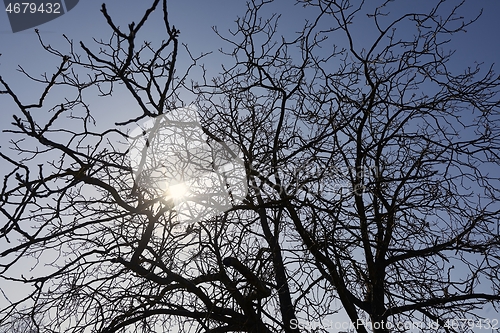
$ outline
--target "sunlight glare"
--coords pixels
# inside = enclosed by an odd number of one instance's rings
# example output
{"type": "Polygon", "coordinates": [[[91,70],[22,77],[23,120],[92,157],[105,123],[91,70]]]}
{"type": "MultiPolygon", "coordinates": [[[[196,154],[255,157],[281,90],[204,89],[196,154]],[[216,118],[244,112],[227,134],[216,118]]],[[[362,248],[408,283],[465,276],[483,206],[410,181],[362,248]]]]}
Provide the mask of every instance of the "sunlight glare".
{"type": "Polygon", "coordinates": [[[180,183],[169,187],[168,192],[168,196],[172,198],[174,200],[181,200],[185,197],[188,192],[188,188],[184,183],[180,183]]]}

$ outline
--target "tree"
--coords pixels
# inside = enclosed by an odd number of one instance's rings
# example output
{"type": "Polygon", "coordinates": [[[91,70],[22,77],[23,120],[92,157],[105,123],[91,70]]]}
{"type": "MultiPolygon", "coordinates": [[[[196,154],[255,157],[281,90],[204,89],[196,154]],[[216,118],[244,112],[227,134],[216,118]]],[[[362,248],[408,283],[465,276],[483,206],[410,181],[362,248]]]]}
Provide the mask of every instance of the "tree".
{"type": "MultiPolygon", "coordinates": [[[[342,308],[358,333],[404,331],[403,322],[426,322],[428,331],[471,331],[477,323],[461,319],[480,319],[479,309],[486,304],[499,305],[499,178],[493,171],[499,167],[499,76],[479,65],[457,73],[448,66],[453,53],[445,50],[448,39],[474,22],[459,18],[462,4],[450,7],[442,0],[426,11],[393,15],[391,0],[375,8],[358,1],[296,1],[315,15],[297,33],[280,35],[277,15],[261,15],[273,1],[251,1],[232,34],[216,33],[231,46],[222,72],[211,80],[208,73],[189,84],[189,70],[179,77],[176,73],[180,33],[170,22],[165,0],[162,10],[167,39],[158,45],[138,40],[139,32],[161,1],[156,0],[138,23],[123,31],[115,25],[103,4],[102,12],[114,34],[108,42],[98,41],[99,52],[80,42],[83,57],[69,38],[69,54],[42,44],[46,50],[61,59],[57,72],[38,81],[45,86],[38,103],[25,105],[2,77],[2,93],[10,97],[17,107],[11,132],[17,159],[2,152],[1,157],[13,167],[4,177],[0,208],[6,220],[0,231],[9,248],[0,253],[3,278],[33,286],[32,293],[2,310],[5,318],[36,313],[44,318],[44,332],[58,331],[62,327],[69,332],[147,332],[175,330],[194,332],[273,332],[328,331],[327,327],[313,325],[342,308]],[[151,146],[146,134],[135,138],[129,130],[135,122],[160,119],[191,103],[180,100],[182,91],[193,92],[206,145],[243,161],[247,193],[241,201],[231,200],[231,209],[219,215],[203,215],[199,222],[179,224],[173,203],[149,183],[168,172],[156,166],[138,173],[131,165],[127,139],[144,140],[139,150],[151,146]],[[139,106],[140,112],[104,130],[83,97],[86,92],[97,92],[104,98],[124,88],[139,106]],[[24,256],[52,256],[51,270],[32,277],[8,275],[24,256]],[[371,41],[359,48],[354,27],[367,19],[375,28],[371,41]],[[52,102],[55,90],[69,87],[77,93],[52,102]],[[65,114],[71,118],[71,125],[61,122],[65,114]]],[[[191,164],[214,173],[223,164],[188,153],[169,167],[182,169],[191,164]]],[[[195,65],[202,59],[187,52],[195,65]]]]}
{"type": "Polygon", "coordinates": [[[0,330],[0,332],[5,333],[35,333],[39,331],[40,327],[39,320],[33,313],[30,317],[19,317],[14,315],[9,318],[8,322],[4,324],[0,330]]]}

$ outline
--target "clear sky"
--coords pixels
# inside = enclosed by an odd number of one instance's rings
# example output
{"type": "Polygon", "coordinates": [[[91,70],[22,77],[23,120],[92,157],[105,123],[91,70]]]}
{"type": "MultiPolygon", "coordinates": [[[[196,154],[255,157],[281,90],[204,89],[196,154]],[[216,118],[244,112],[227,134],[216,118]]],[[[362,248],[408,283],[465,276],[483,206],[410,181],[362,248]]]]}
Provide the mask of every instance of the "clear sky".
{"type": "MultiPolygon", "coordinates": [[[[217,25],[222,32],[233,26],[237,15],[243,15],[245,7],[245,0],[170,0],[169,4],[171,21],[181,32],[181,42],[187,43],[194,53],[215,51],[224,44],[216,37],[211,28],[217,25]]],[[[454,45],[458,50],[457,59],[466,66],[475,60],[495,63],[499,58],[500,45],[499,41],[500,21],[498,17],[500,13],[500,0],[474,0],[467,3],[462,11],[462,15],[474,15],[484,8],[483,14],[479,21],[469,29],[467,33],[456,36],[454,45]]],[[[0,19],[0,74],[11,82],[16,81],[22,77],[12,72],[18,64],[37,74],[52,69],[53,58],[44,53],[39,45],[33,29],[12,33],[6,14],[2,9],[0,19]]],[[[44,39],[53,46],[64,45],[63,34],[76,41],[82,40],[90,45],[92,37],[108,38],[109,32],[104,19],[99,11],[102,1],[94,0],[81,0],[74,9],[62,16],[38,27],[44,39]]],[[[123,27],[133,20],[137,21],[141,14],[151,1],[127,0],[106,0],[109,12],[119,25],[123,27]]],[[[283,30],[296,31],[307,15],[300,6],[293,6],[293,0],[278,0],[272,9],[278,11],[283,11],[283,30]]],[[[166,37],[161,26],[161,18],[158,12],[146,28],[143,36],[153,41],[166,37]]],[[[396,8],[402,11],[421,1],[396,1],[396,8]]],[[[214,56],[207,60],[216,61],[217,51],[214,56]]],[[[367,33],[359,27],[361,34],[367,33]]]]}
{"type": "MultiPolygon", "coordinates": [[[[227,62],[228,58],[221,58],[218,49],[229,46],[218,38],[212,30],[212,26],[217,26],[220,32],[227,34],[227,29],[235,27],[234,21],[238,15],[243,16],[246,0],[169,0],[170,21],[181,31],[181,42],[186,43],[195,56],[203,52],[214,52],[203,60],[214,74],[219,68],[222,62],[227,62]]],[[[39,45],[34,28],[13,34],[7,18],[7,13],[2,9],[0,16],[0,73],[19,94],[26,92],[31,98],[35,98],[34,92],[39,93],[36,87],[31,88],[28,81],[16,69],[19,64],[34,76],[53,71],[60,61],[46,52],[39,45]]],[[[483,14],[479,21],[468,29],[468,33],[462,33],[455,36],[451,47],[458,50],[454,60],[459,68],[473,65],[474,61],[489,63],[498,62],[500,51],[499,35],[500,29],[500,0],[475,0],[467,2],[460,14],[473,17],[483,8],[483,14]]],[[[69,50],[62,34],[78,43],[81,39],[88,46],[93,46],[92,37],[107,39],[111,34],[100,11],[102,1],[94,0],[80,0],[76,7],[64,15],[38,27],[45,42],[62,51],[69,50]]],[[[107,0],[106,4],[110,13],[117,25],[124,27],[132,21],[138,21],[144,11],[152,1],[126,0],[107,0]]],[[[281,13],[281,33],[289,34],[300,29],[308,14],[301,6],[293,6],[294,0],[277,0],[268,10],[281,13]]],[[[161,13],[157,12],[142,32],[141,38],[159,42],[166,37],[162,24],[161,13]]],[[[404,12],[417,5],[434,3],[434,1],[395,1],[394,6],[395,11],[404,12]]],[[[373,30],[360,25],[354,26],[360,46],[366,41],[370,40],[370,34],[373,30]]],[[[9,117],[13,114],[6,109],[8,101],[4,97],[0,102],[0,115],[9,117]]],[[[178,70],[182,71],[189,65],[187,57],[179,57],[178,70]]],[[[106,112],[106,116],[112,116],[112,112],[123,112],[122,106],[105,107],[116,111],[106,112]]],[[[200,79],[195,75],[190,78],[194,80],[200,79]]],[[[96,103],[102,107],[103,101],[96,103]]]]}
{"type": "MultiPolygon", "coordinates": [[[[234,20],[245,13],[245,0],[169,0],[170,22],[181,31],[181,42],[186,43],[195,57],[202,52],[214,52],[203,60],[214,75],[228,59],[220,57],[219,48],[228,46],[216,36],[211,28],[216,25],[220,31],[227,35],[227,29],[235,27],[234,20]]],[[[20,94],[27,93],[31,101],[39,95],[41,87],[31,86],[29,81],[15,69],[19,64],[31,74],[37,76],[45,72],[50,73],[59,65],[59,60],[45,52],[39,44],[33,28],[13,34],[8,21],[7,14],[2,8],[0,16],[0,75],[20,94]]],[[[454,59],[458,69],[473,65],[474,61],[489,63],[498,62],[500,51],[499,33],[500,29],[500,0],[475,0],[467,2],[460,14],[473,17],[483,8],[483,14],[479,21],[468,29],[468,32],[456,35],[450,47],[457,49],[457,53],[454,59]]],[[[88,46],[93,46],[92,37],[106,39],[110,37],[110,31],[100,11],[102,1],[94,0],[80,0],[77,6],[62,16],[38,27],[44,41],[63,52],[69,50],[62,34],[78,43],[81,39],[88,46]]],[[[107,0],[106,4],[110,13],[117,25],[124,27],[132,21],[138,21],[144,11],[152,1],[127,0],[107,0]]],[[[301,6],[293,6],[294,0],[277,0],[268,10],[281,13],[281,33],[289,34],[300,29],[308,14],[301,6]]],[[[162,23],[161,12],[153,14],[149,23],[142,32],[141,38],[158,42],[166,37],[162,23]]],[[[106,105],[106,101],[96,101],[92,106],[107,109],[103,116],[113,118],[113,112],[124,112],[127,105],[106,105]]],[[[431,4],[435,1],[395,1],[394,6],[395,11],[406,11],[415,6],[431,4]]],[[[360,48],[365,41],[369,41],[372,30],[361,25],[354,26],[360,48]]],[[[13,115],[8,109],[10,101],[3,97],[0,101],[0,115],[9,117],[13,115]]],[[[186,55],[179,57],[178,70],[182,72],[189,64],[186,55]]],[[[190,79],[199,80],[199,70],[190,79]]],[[[0,133],[0,140],[5,140],[5,136],[0,133]]],[[[6,123],[0,125],[1,130],[5,128],[6,123]]],[[[78,46],[77,51],[82,51],[78,46]]]]}
{"type": "MultiPolygon", "coordinates": [[[[245,0],[170,0],[169,4],[171,21],[181,32],[181,42],[186,43],[195,55],[201,52],[216,52],[205,60],[213,66],[219,68],[217,49],[224,45],[214,34],[211,27],[217,25],[222,33],[234,25],[235,16],[244,14],[245,0]]],[[[499,36],[500,28],[500,0],[474,0],[467,3],[462,11],[462,15],[475,15],[484,7],[483,14],[479,21],[464,34],[457,35],[452,46],[458,50],[456,60],[466,67],[474,61],[498,62],[500,50],[499,36]]],[[[25,80],[19,81],[23,77],[14,72],[17,65],[21,65],[35,75],[54,69],[57,60],[44,52],[38,44],[34,28],[13,34],[7,18],[7,13],[2,10],[0,18],[0,74],[13,85],[26,84],[25,80]]],[[[62,16],[38,27],[45,41],[53,46],[60,46],[64,51],[65,47],[62,34],[76,41],[82,40],[90,46],[92,37],[108,38],[109,30],[104,19],[99,11],[102,1],[94,0],[81,0],[74,9],[62,16]]],[[[110,13],[118,25],[124,27],[133,20],[137,21],[141,14],[151,1],[125,0],[107,0],[106,4],[110,13]]],[[[296,31],[307,15],[300,6],[293,6],[293,0],[278,0],[270,9],[282,12],[282,31],[296,31]]],[[[162,26],[160,12],[156,14],[143,32],[143,37],[153,41],[165,38],[164,30],[162,26]]],[[[403,11],[420,1],[396,1],[395,9],[403,11]]],[[[368,32],[359,27],[360,36],[364,36],[368,32]]]]}
{"type": "MultiPolygon", "coordinates": [[[[245,9],[245,0],[169,0],[169,12],[171,23],[181,31],[181,42],[186,43],[195,55],[205,52],[215,52],[204,60],[211,70],[217,70],[227,58],[223,58],[218,54],[218,49],[227,45],[219,39],[212,30],[212,26],[217,26],[222,33],[234,27],[234,21],[238,15],[243,16],[245,9]]],[[[18,64],[35,76],[54,71],[59,60],[46,53],[39,44],[34,29],[12,33],[4,7],[0,13],[0,74],[17,92],[33,101],[39,98],[39,90],[32,90],[28,80],[16,70],[18,64]]],[[[475,16],[484,8],[482,17],[465,33],[457,35],[450,47],[457,49],[453,64],[456,68],[473,66],[474,62],[497,63],[496,72],[500,72],[500,0],[469,0],[461,12],[464,15],[475,16]]],[[[100,11],[102,0],[80,0],[79,4],[71,11],[60,17],[38,27],[45,42],[62,51],[68,49],[62,34],[77,42],[82,40],[89,46],[93,46],[92,38],[109,39],[110,31],[100,11]]],[[[138,21],[144,11],[152,1],[138,0],[107,0],[108,11],[117,25],[124,27],[132,21],[138,21]]],[[[293,6],[294,0],[277,0],[272,9],[283,14],[282,30],[289,33],[300,29],[307,14],[301,7],[293,6]]],[[[162,41],[166,36],[159,11],[151,17],[151,22],[145,27],[141,38],[153,41],[162,41]]],[[[8,97],[0,95],[0,130],[8,128],[15,110],[9,109],[12,105],[8,97]]],[[[422,2],[433,3],[433,0],[401,0],[396,2],[395,7],[402,12],[407,10],[407,6],[422,2]]],[[[113,119],[116,114],[124,111],[125,104],[110,106],[102,117],[113,119]]],[[[361,41],[370,37],[370,31],[363,30],[363,26],[358,26],[356,31],[361,41]]],[[[0,132],[0,145],[5,147],[5,141],[9,139],[8,135],[0,132]]],[[[180,58],[179,63],[179,70],[188,65],[189,60],[180,58]]],[[[90,100],[100,108],[99,101],[90,96],[90,100]]],[[[0,177],[10,170],[3,170],[0,163],[0,177]]],[[[194,76],[193,80],[202,79],[194,76]]],[[[83,53],[78,47],[77,52],[83,53]]]]}

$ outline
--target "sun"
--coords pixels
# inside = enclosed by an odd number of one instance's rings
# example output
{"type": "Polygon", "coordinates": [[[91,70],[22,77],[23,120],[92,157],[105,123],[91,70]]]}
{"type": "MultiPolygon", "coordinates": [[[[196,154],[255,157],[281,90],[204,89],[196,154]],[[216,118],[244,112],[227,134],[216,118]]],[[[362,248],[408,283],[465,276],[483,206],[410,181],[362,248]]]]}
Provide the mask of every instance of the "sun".
{"type": "Polygon", "coordinates": [[[179,183],[171,186],[170,185],[167,191],[167,196],[174,200],[175,201],[180,201],[185,198],[188,193],[189,189],[188,186],[183,183],[179,183]]]}

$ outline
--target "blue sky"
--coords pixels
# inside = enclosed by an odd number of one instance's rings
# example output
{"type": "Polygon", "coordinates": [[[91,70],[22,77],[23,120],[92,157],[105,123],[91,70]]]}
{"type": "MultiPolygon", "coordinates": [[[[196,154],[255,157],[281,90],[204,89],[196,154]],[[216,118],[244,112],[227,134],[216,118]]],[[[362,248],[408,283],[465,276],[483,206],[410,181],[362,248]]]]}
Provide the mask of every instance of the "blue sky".
{"type": "MultiPolygon", "coordinates": [[[[170,0],[169,5],[170,22],[181,31],[181,42],[186,43],[195,55],[205,52],[215,52],[204,60],[210,69],[216,71],[227,58],[221,58],[217,50],[225,45],[212,30],[212,26],[217,26],[222,33],[233,27],[236,16],[244,14],[245,0],[170,0]]],[[[13,34],[5,12],[1,12],[0,20],[0,75],[17,91],[31,102],[38,98],[39,90],[30,84],[22,74],[16,71],[16,66],[21,65],[30,73],[36,76],[45,72],[50,73],[55,70],[59,60],[46,53],[38,43],[37,36],[32,29],[13,34]]],[[[483,16],[465,33],[456,35],[450,47],[457,50],[453,62],[454,67],[458,71],[473,65],[475,61],[489,64],[500,61],[500,18],[500,0],[474,0],[468,2],[460,13],[474,17],[484,7],[483,16]]],[[[102,1],[90,0],[80,0],[79,4],[71,11],[57,19],[46,23],[38,27],[45,42],[63,51],[68,49],[62,34],[76,42],[82,40],[89,46],[93,46],[92,37],[107,39],[111,34],[100,11],[102,1]]],[[[117,25],[124,27],[133,20],[138,21],[144,11],[152,1],[130,0],[106,0],[108,10],[117,25]]],[[[271,7],[277,11],[283,10],[282,32],[290,33],[300,29],[305,16],[300,7],[292,7],[293,0],[279,0],[271,7]]],[[[142,33],[141,38],[153,41],[158,41],[166,37],[159,12],[154,14],[142,33]]],[[[12,105],[8,97],[0,96],[0,130],[7,128],[14,110],[9,109],[12,105]]],[[[89,96],[90,102],[107,113],[99,116],[112,119],[126,107],[126,103],[119,105],[111,105],[106,109],[99,100],[89,96]]],[[[371,33],[362,26],[357,26],[356,33],[361,40],[369,40],[371,33]]],[[[399,12],[420,1],[401,0],[395,4],[399,12]]],[[[179,71],[189,64],[187,60],[180,58],[179,71]]],[[[0,141],[8,140],[10,136],[0,133],[0,141]]],[[[1,176],[9,170],[2,170],[0,163],[1,176]]],[[[191,79],[195,80],[200,79],[194,75],[191,79]]],[[[496,71],[500,72],[500,62],[496,71]]],[[[425,0],[427,4],[435,1],[425,0]]]]}
{"type": "MultiPolygon", "coordinates": [[[[221,61],[217,50],[225,44],[212,32],[212,26],[217,26],[221,32],[226,32],[228,28],[232,28],[237,15],[244,15],[245,1],[223,0],[170,0],[169,4],[171,21],[181,32],[181,42],[187,44],[195,55],[201,52],[215,52],[206,59],[212,69],[220,68],[221,61]]],[[[457,64],[466,67],[476,61],[483,61],[487,63],[498,62],[500,50],[498,33],[500,29],[500,2],[495,0],[476,0],[467,2],[461,13],[467,16],[475,15],[484,7],[483,14],[479,21],[468,29],[467,33],[456,35],[453,42],[450,46],[457,49],[455,60],[457,64]]],[[[37,75],[53,69],[58,60],[44,52],[38,43],[34,28],[13,34],[9,25],[6,12],[1,12],[0,20],[0,74],[14,86],[27,84],[22,76],[15,72],[16,65],[22,65],[32,74],[37,75]]],[[[81,0],[75,8],[61,17],[46,23],[38,27],[45,41],[53,46],[67,49],[62,34],[76,41],[82,40],[88,45],[92,45],[92,37],[109,38],[109,30],[100,12],[101,1],[81,0]]],[[[151,1],[125,0],[107,0],[106,4],[117,25],[124,27],[133,20],[137,21],[151,1]]],[[[288,33],[298,30],[306,15],[301,6],[292,6],[293,0],[278,0],[270,9],[283,12],[281,30],[288,33]]],[[[165,38],[160,13],[156,13],[149,24],[144,29],[142,37],[153,41],[165,38]]],[[[397,11],[404,11],[418,3],[414,1],[399,1],[394,6],[397,11]]],[[[370,29],[364,31],[362,25],[356,28],[360,39],[369,38],[370,29]]]]}

